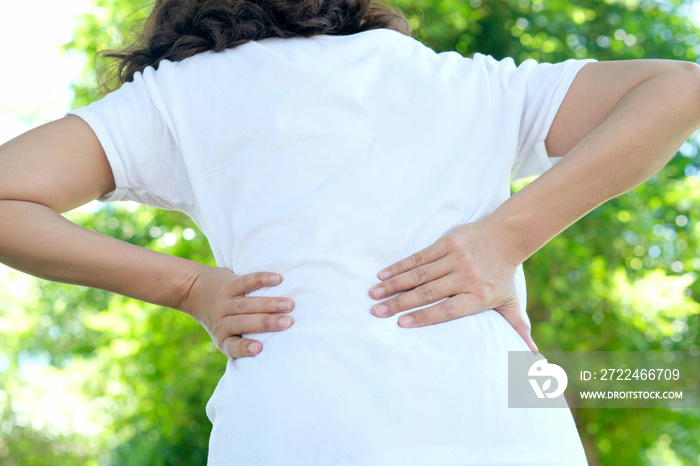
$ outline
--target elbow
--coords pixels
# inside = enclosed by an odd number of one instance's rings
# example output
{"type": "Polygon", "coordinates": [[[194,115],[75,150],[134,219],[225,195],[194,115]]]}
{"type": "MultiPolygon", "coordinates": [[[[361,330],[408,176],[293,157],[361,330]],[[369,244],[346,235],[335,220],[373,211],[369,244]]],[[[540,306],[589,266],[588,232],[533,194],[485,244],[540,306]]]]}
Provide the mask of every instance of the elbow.
{"type": "Polygon", "coordinates": [[[674,73],[680,80],[678,90],[687,94],[688,102],[694,110],[695,120],[698,126],[700,123],[700,65],[693,62],[685,61],[678,61],[674,73]]]}

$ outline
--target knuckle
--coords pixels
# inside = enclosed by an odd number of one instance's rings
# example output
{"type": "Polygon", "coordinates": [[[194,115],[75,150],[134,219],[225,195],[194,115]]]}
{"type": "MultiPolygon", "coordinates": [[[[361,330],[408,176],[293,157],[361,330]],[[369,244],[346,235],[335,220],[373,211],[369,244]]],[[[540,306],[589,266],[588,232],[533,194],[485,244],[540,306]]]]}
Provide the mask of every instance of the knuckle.
{"type": "Polygon", "coordinates": [[[423,265],[425,261],[422,255],[418,253],[411,255],[411,260],[413,264],[414,267],[419,267],[423,265]]]}
{"type": "Polygon", "coordinates": [[[389,296],[395,293],[400,288],[396,279],[389,279],[381,285],[385,288],[386,292],[386,296],[389,296]]]}
{"type": "Polygon", "coordinates": [[[385,303],[389,309],[390,316],[403,310],[405,305],[405,295],[401,295],[385,303]]]}
{"type": "Polygon", "coordinates": [[[242,299],[238,299],[234,301],[233,305],[233,309],[236,314],[242,314],[246,312],[246,306],[247,308],[245,301],[242,299]]]}
{"type": "Polygon", "coordinates": [[[462,270],[460,274],[463,280],[471,282],[478,282],[480,277],[478,272],[477,272],[475,268],[471,267],[467,267],[462,270]]]}
{"type": "Polygon", "coordinates": [[[459,240],[453,235],[449,235],[444,238],[444,246],[449,250],[461,249],[461,244],[459,240]]]}
{"type": "Polygon", "coordinates": [[[405,264],[408,262],[404,261],[400,261],[395,266],[398,271],[398,275],[399,274],[405,273],[408,269],[407,265],[405,264]]]}
{"type": "Polygon", "coordinates": [[[427,279],[428,275],[426,271],[423,267],[419,267],[419,268],[414,269],[413,274],[414,279],[419,283],[422,283],[427,279]]]}
{"type": "Polygon", "coordinates": [[[430,323],[429,317],[426,312],[425,309],[420,309],[411,314],[412,315],[414,319],[414,323],[417,325],[422,325],[430,323]]]}
{"type": "Polygon", "coordinates": [[[276,317],[269,314],[267,314],[262,316],[262,328],[269,331],[270,330],[276,329],[278,327],[277,323],[277,319],[276,317]]]}
{"type": "Polygon", "coordinates": [[[418,292],[422,303],[427,304],[433,302],[434,293],[433,293],[432,289],[428,286],[422,286],[417,289],[418,292]]]}
{"type": "Polygon", "coordinates": [[[475,288],[473,292],[474,297],[481,303],[486,303],[490,301],[491,296],[491,292],[490,287],[483,285],[475,288]]]}
{"type": "Polygon", "coordinates": [[[451,298],[445,301],[443,307],[444,315],[447,320],[452,320],[462,316],[459,310],[459,306],[451,298]]]}

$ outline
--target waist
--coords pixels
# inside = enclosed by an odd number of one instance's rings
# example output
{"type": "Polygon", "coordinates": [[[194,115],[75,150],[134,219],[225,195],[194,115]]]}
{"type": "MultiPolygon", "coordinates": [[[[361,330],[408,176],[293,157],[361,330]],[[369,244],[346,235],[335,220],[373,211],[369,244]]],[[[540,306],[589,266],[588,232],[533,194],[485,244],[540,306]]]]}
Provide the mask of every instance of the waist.
{"type": "Polygon", "coordinates": [[[528,350],[526,344],[500,313],[490,310],[440,323],[421,327],[405,328],[398,326],[397,319],[408,311],[386,318],[378,318],[371,314],[368,306],[357,307],[351,302],[340,303],[331,301],[321,304],[322,300],[304,302],[291,313],[295,323],[290,328],[280,332],[250,333],[242,336],[260,341],[265,349],[253,359],[284,358],[291,352],[328,352],[358,361],[370,361],[378,355],[393,355],[400,358],[423,357],[431,355],[437,358],[472,357],[483,352],[520,351],[528,350]]]}

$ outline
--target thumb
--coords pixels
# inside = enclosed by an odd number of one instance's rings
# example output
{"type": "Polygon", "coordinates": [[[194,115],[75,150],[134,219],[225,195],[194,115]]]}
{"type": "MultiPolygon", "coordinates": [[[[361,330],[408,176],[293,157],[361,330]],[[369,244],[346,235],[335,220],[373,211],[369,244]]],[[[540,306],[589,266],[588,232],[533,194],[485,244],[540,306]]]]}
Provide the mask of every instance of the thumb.
{"type": "Polygon", "coordinates": [[[528,347],[534,354],[538,354],[538,349],[531,337],[531,326],[523,318],[520,312],[519,313],[520,307],[518,301],[514,300],[503,306],[495,309],[496,310],[503,315],[506,320],[515,330],[525,342],[528,347]]]}

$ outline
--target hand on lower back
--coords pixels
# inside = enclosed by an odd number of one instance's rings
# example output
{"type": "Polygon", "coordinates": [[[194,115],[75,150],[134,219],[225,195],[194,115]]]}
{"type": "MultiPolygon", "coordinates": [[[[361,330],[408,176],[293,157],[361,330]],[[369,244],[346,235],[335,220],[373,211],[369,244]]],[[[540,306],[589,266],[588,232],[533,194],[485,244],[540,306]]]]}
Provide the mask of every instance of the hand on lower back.
{"type": "Polygon", "coordinates": [[[280,315],[291,311],[295,305],[291,299],[271,297],[246,297],[247,293],[263,287],[275,286],[282,282],[282,277],[276,274],[261,272],[238,276],[226,268],[206,267],[198,275],[183,307],[205,328],[220,351],[229,358],[238,358],[257,355],[262,348],[262,344],[255,340],[244,338],[240,335],[247,333],[259,333],[284,330],[293,324],[292,317],[280,315]],[[284,324],[280,319],[288,319],[288,324],[284,324]]]}
{"type": "Polygon", "coordinates": [[[377,275],[381,282],[370,289],[370,296],[374,299],[383,299],[396,293],[401,294],[373,306],[372,311],[376,317],[390,317],[400,312],[435,303],[437,304],[406,314],[399,319],[399,324],[404,327],[418,327],[440,323],[492,309],[499,311],[533,351],[538,351],[530,336],[530,327],[520,314],[520,304],[515,289],[515,275],[518,263],[508,257],[507,242],[491,223],[482,220],[457,227],[428,247],[388,267],[377,275]],[[412,322],[404,323],[407,317],[412,318],[412,322]]]}

